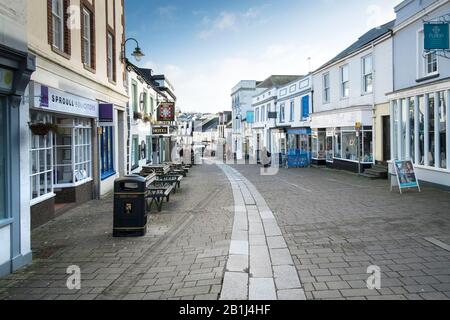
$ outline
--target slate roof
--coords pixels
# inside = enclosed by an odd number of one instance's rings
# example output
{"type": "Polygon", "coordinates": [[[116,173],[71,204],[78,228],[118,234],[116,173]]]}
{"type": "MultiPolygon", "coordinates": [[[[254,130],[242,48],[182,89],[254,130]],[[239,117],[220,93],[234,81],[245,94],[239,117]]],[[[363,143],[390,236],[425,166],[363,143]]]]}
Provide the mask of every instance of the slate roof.
{"type": "Polygon", "coordinates": [[[300,75],[273,75],[268,78],[260,83],[257,87],[258,88],[268,88],[279,87],[289,83],[301,77],[300,75]]]}
{"type": "Polygon", "coordinates": [[[357,51],[370,43],[383,36],[391,31],[395,24],[395,20],[394,20],[378,27],[372,29],[360,37],[357,41],[340,53],[335,57],[316,70],[322,69],[336,62],[357,51]]]}

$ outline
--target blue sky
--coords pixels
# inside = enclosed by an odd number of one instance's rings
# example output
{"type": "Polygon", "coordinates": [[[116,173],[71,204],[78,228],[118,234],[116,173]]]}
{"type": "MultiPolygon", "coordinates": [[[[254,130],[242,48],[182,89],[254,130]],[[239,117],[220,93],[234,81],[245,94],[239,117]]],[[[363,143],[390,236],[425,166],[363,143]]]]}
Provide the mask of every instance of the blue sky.
{"type": "MultiPolygon", "coordinates": [[[[333,57],[371,28],[395,18],[393,7],[398,4],[400,0],[238,0],[125,0],[127,37],[136,37],[147,56],[138,65],[154,69],[156,73],[165,73],[174,86],[178,97],[178,106],[184,111],[214,112],[231,109],[230,90],[241,79],[262,80],[272,74],[304,74],[322,64],[333,57]],[[312,58],[309,64],[307,58],[312,58]]],[[[133,48],[131,43],[127,45],[129,53],[133,48]]]]}

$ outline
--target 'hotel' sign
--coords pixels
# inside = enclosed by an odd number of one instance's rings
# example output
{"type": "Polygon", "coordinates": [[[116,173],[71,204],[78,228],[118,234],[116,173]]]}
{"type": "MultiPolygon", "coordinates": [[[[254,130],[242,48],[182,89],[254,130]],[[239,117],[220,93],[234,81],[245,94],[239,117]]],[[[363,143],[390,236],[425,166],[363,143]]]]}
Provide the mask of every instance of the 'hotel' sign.
{"type": "Polygon", "coordinates": [[[169,133],[169,128],[167,127],[153,127],[152,130],[152,134],[155,135],[168,135],[169,133]]]}

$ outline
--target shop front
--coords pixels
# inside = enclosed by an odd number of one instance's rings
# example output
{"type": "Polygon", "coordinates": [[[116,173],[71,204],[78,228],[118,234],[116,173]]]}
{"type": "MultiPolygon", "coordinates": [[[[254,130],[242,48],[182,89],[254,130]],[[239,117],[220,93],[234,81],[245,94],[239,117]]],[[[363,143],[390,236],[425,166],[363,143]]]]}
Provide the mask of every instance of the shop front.
{"type": "Polygon", "coordinates": [[[287,164],[287,137],[285,129],[271,129],[272,142],[272,162],[273,166],[285,167],[287,164]]]}
{"type": "Polygon", "coordinates": [[[156,126],[152,128],[152,144],[153,164],[160,164],[171,161],[171,143],[170,126],[156,126]]]}
{"type": "Polygon", "coordinates": [[[8,274],[31,262],[32,256],[30,241],[29,212],[23,208],[22,203],[26,201],[20,181],[21,174],[26,168],[21,165],[21,154],[22,142],[20,128],[20,123],[24,108],[22,97],[29,82],[31,75],[35,70],[35,57],[27,52],[18,51],[0,44],[0,277],[8,274]]]}
{"type": "MultiPolygon", "coordinates": [[[[70,208],[93,199],[95,193],[94,178],[97,172],[94,159],[94,151],[97,145],[96,139],[99,110],[97,101],[66,92],[37,83],[32,81],[30,88],[30,106],[28,127],[29,137],[30,174],[31,218],[31,224],[33,228],[45,223],[70,208]]],[[[108,135],[108,130],[102,127],[102,134],[108,135]]]]}
{"type": "Polygon", "coordinates": [[[366,168],[370,168],[374,163],[373,150],[373,140],[372,111],[368,106],[367,108],[350,108],[346,110],[313,114],[312,119],[312,155],[313,163],[324,165],[331,168],[347,170],[355,172],[363,171],[366,168]]]}
{"type": "Polygon", "coordinates": [[[287,160],[287,164],[289,168],[302,168],[310,166],[311,162],[311,128],[293,128],[287,130],[288,153],[287,160]]]}

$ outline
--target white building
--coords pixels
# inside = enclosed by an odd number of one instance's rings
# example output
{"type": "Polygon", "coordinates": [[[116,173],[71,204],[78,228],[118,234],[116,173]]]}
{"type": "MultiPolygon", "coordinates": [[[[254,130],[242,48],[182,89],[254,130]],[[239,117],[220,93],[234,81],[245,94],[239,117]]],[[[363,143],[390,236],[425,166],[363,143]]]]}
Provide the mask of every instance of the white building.
{"type": "Polygon", "coordinates": [[[390,157],[381,153],[383,144],[389,144],[389,137],[382,135],[382,117],[389,116],[389,109],[386,94],[392,91],[392,28],[395,23],[391,22],[380,27],[370,30],[344,51],[321,67],[313,73],[314,104],[311,124],[312,130],[312,155],[313,163],[338,168],[358,171],[360,159],[362,168],[371,167],[375,162],[374,151],[377,144],[377,159],[387,161],[390,157]],[[358,137],[357,128],[361,123],[361,132],[358,137]]]}
{"type": "Polygon", "coordinates": [[[142,166],[153,163],[152,122],[155,122],[156,103],[160,94],[154,83],[136,66],[129,62],[127,66],[128,71],[129,91],[130,96],[129,107],[129,138],[128,173],[138,173],[142,170],[142,166]]]}
{"type": "Polygon", "coordinates": [[[273,148],[272,129],[276,128],[278,112],[277,101],[278,92],[279,88],[299,78],[301,76],[273,75],[257,85],[256,93],[253,97],[252,102],[252,106],[254,114],[253,135],[253,140],[254,152],[253,157],[258,161],[260,160],[261,152],[264,148],[269,152],[274,153],[275,149],[273,148]]]}
{"type": "Polygon", "coordinates": [[[253,80],[242,80],[233,88],[231,96],[232,100],[232,152],[237,160],[241,160],[251,154],[249,151],[249,147],[251,143],[251,137],[245,134],[246,128],[251,125],[251,120],[249,123],[247,118],[254,116],[248,113],[253,111],[252,104],[252,100],[254,95],[264,90],[263,88],[257,88],[260,82],[253,80]]]}

